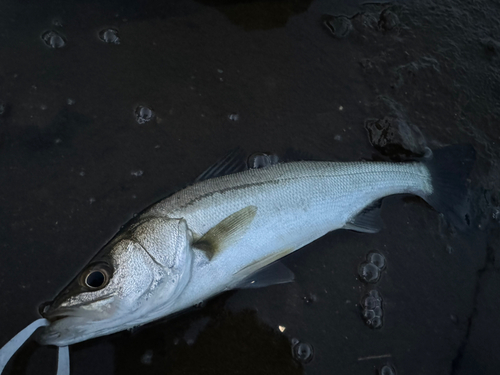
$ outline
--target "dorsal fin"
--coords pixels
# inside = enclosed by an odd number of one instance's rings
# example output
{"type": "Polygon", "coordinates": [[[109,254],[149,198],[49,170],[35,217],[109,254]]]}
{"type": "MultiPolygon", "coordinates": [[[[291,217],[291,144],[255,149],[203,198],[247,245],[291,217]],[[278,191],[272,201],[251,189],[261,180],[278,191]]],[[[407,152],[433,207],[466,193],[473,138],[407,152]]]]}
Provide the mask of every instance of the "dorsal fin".
{"type": "Polygon", "coordinates": [[[198,182],[213,178],[235,173],[243,171],[247,169],[247,165],[246,161],[245,154],[241,148],[235,148],[229,152],[226,156],[211,166],[200,175],[194,182],[198,182]]]}
{"type": "Polygon", "coordinates": [[[262,153],[255,153],[249,156],[247,163],[249,168],[252,169],[256,169],[268,167],[268,166],[277,164],[280,162],[279,158],[276,154],[268,153],[264,153],[260,152],[262,153]]]}

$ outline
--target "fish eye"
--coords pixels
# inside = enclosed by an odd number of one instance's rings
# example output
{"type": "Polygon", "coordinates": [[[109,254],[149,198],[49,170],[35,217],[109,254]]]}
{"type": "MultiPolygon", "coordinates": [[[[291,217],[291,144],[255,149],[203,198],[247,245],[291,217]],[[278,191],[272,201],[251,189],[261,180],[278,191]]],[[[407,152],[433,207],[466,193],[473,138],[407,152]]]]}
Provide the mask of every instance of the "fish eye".
{"type": "Polygon", "coordinates": [[[105,287],[108,283],[110,279],[110,273],[106,268],[101,265],[95,265],[87,270],[82,276],[83,285],[92,290],[96,290],[105,287]]]}
{"type": "Polygon", "coordinates": [[[106,277],[104,273],[102,271],[96,270],[97,271],[93,271],[88,274],[85,280],[85,283],[88,287],[93,288],[98,288],[102,286],[105,282],[106,277]]]}

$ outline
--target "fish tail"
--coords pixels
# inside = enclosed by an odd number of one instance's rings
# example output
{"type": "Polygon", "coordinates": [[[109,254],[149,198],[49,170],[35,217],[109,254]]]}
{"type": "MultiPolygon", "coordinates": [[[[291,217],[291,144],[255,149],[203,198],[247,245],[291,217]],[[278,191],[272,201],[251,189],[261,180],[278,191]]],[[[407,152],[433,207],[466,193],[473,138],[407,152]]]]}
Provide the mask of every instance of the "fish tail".
{"type": "Polygon", "coordinates": [[[431,159],[424,162],[430,172],[433,189],[433,193],[426,197],[426,201],[430,204],[437,210],[444,214],[455,227],[461,230],[464,230],[471,226],[469,194],[468,193],[468,178],[475,161],[475,150],[471,145],[462,144],[445,147],[434,151],[431,159]]]}

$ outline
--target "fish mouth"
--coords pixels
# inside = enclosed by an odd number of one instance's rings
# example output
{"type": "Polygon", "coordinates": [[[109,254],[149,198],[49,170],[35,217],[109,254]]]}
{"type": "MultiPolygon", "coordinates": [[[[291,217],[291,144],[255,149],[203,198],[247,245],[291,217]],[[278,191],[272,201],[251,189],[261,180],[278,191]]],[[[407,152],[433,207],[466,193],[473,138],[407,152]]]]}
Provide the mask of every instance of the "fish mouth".
{"type": "Polygon", "coordinates": [[[90,310],[91,306],[99,302],[109,299],[113,297],[113,295],[106,295],[94,300],[90,303],[84,303],[67,307],[55,307],[50,305],[46,305],[45,307],[40,309],[40,315],[51,323],[62,320],[68,318],[91,318],[96,312],[90,310]]]}
{"type": "Polygon", "coordinates": [[[62,308],[64,309],[60,309],[46,313],[42,316],[46,319],[51,323],[70,317],[76,317],[81,316],[75,311],[74,310],[76,309],[66,308],[62,308]]]}
{"type": "MultiPolygon", "coordinates": [[[[103,316],[102,311],[92,309],[92,304],[82,304],[77,306],[51,308],[43,312],[42,316],[49,321],[50,324],[42,329],[38,335],[37,340],[41,345],[51,345],[62,346],[69,345],[86,340],[95,336],[95,332],[98,331],[101,326],[105,326],[109,324],[109,316],[103,316]]],[[[109,296],[106,298],[101,298],[100,301],[114,297],[109,296]]]]}

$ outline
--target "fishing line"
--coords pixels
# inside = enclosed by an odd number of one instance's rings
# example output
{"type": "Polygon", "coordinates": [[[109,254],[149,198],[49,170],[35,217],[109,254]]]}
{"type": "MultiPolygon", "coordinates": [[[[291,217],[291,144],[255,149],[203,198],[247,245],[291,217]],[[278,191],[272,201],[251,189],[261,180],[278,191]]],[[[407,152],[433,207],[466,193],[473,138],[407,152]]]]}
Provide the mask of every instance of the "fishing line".
{"type": "Polygon", "coordinates": [[[57,375],[69,375],[70,373],[70,367],[69,360],[70,362],[69,354],[69,350],[68,346],[61,346],[59,347],[58,356],[58,362],[57,375]]]}
{"type": "MultiPolygon", "coordinates": [[[[47,326],[51,323],[47,320],[42,318],[34,321],[16,335],[0,349],[0,374],[2,373],[6,365],[11,358],[19,349],[31,336],[37,329],[43,326],[47,326]]],[[[59,354],[57,375],[69,375],[70,371],[69,366],[69,351],[67,346],[59,347],[59,354]]]]}

